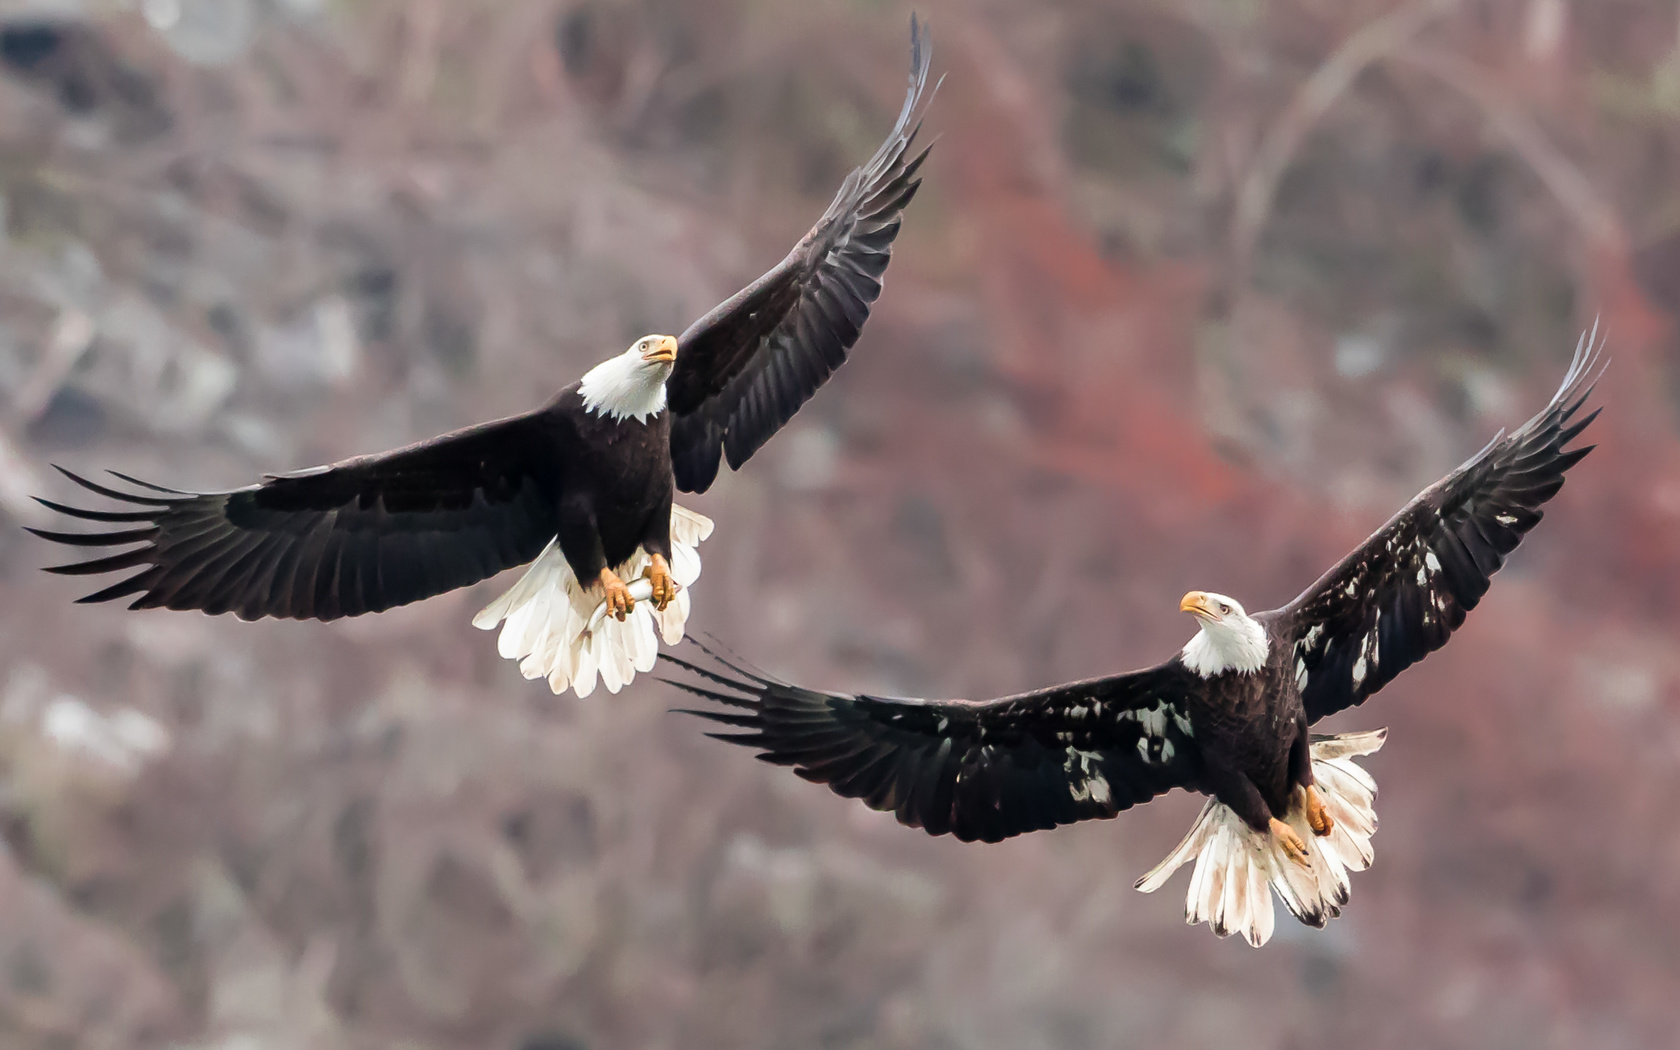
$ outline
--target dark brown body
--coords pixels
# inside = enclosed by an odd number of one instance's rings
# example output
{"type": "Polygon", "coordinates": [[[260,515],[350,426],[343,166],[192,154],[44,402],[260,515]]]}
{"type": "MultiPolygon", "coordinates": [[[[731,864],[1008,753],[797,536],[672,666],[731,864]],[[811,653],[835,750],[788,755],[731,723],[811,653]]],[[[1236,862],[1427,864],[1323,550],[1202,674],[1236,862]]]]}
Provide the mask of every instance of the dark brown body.
{"type": "Polygon", "coordinates": [[[1190,717],[1203,760],[1196,787],[1227,805],[1255,830],[1265,831],[1272,817],[1285,819],[1294,790],[1313,783],[1308,749],[1308,721],[1291,666],[1292,639],[1280,637],[1271,618],[1261,616],[1269,641],[1268,660],[1262,669],[1251,674],[1226,673],[1208,678],[1205,689],[1188,691],[1190,717]]]}
{"type": "Polygon", "coordinates": [[[670,523],[674,486],[670,446],[670,413],[664,410],[646,422],[633,418],[622,420],[586,409],[574,383],[554,399],[546,413],[554,428],[562,477],[557,536],[561,550],[580,582],[591,585],[605,568],[621,566],[639,547],[670,559],[670,523]]]}

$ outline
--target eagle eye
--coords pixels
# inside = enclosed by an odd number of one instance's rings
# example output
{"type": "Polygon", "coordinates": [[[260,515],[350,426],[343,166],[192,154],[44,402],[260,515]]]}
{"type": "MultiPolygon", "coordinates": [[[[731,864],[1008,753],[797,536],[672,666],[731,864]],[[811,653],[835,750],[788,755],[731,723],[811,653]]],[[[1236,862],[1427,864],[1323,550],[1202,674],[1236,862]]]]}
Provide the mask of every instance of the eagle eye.
{"type": "Polygon", "coordinates": [[[1222,615],[1226,615],[1230,614],[1232,610],[1230,606],[1226,603],[1221,602],[1219,605],[1220,612],[1222,615]]]}

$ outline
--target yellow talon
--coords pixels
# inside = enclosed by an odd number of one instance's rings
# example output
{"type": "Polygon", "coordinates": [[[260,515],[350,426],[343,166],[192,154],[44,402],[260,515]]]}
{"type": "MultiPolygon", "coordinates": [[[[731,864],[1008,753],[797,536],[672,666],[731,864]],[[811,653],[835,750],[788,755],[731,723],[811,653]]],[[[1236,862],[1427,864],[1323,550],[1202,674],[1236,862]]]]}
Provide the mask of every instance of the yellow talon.
{"type": "Polygon", "coordinates": [[[650,564],[644,571],[643,576],[652,582],[652,598],[657,609],[663,611],[676,596],[678,587],[671,574],[669,566],[664,556],[658,553],[651,555],[650,564]]]}
{"type": "Polygon", "coordinates": [[[609,568],[603,568],[596,584],[603,589],[608,614],[622,622],[635,605],[635,601],[624,582],[609,568]]]}
{"type": "Polygon", "coordinates": [[[1305,818],[1315,834],[1322,837],[1330,834],[1335,826],[1334,820],[1329,814],[1320,794],[1313,785],[1305,787],[1305,818]]]}
{"type": "Polygon", "coordinates": [[[1270,832],[1279,842],[1288,856],[1297,863],[1307,867],[1310,862],[1306,844],[1293,829],[1282,821],[1274,817],[1270,822],[1270,832]]]}

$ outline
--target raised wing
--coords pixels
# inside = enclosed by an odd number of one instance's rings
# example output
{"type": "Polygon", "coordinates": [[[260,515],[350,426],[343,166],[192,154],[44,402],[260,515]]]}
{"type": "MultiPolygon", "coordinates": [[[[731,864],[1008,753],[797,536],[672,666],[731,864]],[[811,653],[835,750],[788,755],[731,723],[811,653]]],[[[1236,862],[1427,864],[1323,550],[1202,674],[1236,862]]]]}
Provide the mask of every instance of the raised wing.
{"type": "Polygon", "coordinates": [[[1443,645],[1488,589],[1492,575],[1542,516],[1541,506],[1561,489],[1565,473],[1594,447],[1564,449],[1598,414],[1598,410],[1572,423],[1600,373],[1594,335],[1582,337],[1561,387],[1546,408],[1509,436],[1497,437],[1472,459],[1423,492],[1378,531],[1285,608],[1271,614],[1294,641],[1295,670],[1310,721],[1364,701],[1409,666],[1443,645]]]}
{"type": "Polygon", "coordinates": [[[138,595],[129,608],[199,609],[214,614],[232,611],[242,619],[273,617],[328,620],[383,610],[471,584],[534,558],[556,533],[560,480],[558,450],[543,411],[459,430],[403,449],[266,479],[260,484],[228,492],[196,494],[161,488],[121,475],[115,476],[144,492],[120,492],[64,471],[75,483],[128,505],[119,510],[89,510],[41,500],[49,508],[86,520],[120,525],[116,531],[84,534],[30,530],[49,540],[80,547],[140,546],[119,553],[46,570],[67,575],[88,575],[136,568],[140,571],[79,601],[98,602],[138,595]]]}
{"type": "Polygon", "coordinates": [[[663,652],[661,658],[698,676],[700,683],[667,679],[673,685],[725,707],[690,712],[734,728],[714,737],[758,749],[761,760],[794,767],[797,774],[933,834],[988,842],[1082,820],[1107,818],[1175,787],[1192,785],[1200,766],[1185,699],[1192,675],[1175,661],[1156,668],[987,701],[931,701],[826,693],[783,683],[753,671],[695,641],[715,664],[707,668],[663,652]]]}
{"type": "Polygon", "coordinates": [[[676,483],[683,491],[704,492],[716,478],[721,456],[736,470],[782,427],[846,359],[879,293],[903,213],[921,183],[915,176],[928,150],[908,156],[921,122],[911,123],[923,100],[931,51],[914,16],[912,20],[912,68],[907,96],[895,127],[870,161],[847,176],[826,213],[780,264],[693,324],[681,337],[674,369],[666,384],[672,417],[671,448],[676,483]]]}

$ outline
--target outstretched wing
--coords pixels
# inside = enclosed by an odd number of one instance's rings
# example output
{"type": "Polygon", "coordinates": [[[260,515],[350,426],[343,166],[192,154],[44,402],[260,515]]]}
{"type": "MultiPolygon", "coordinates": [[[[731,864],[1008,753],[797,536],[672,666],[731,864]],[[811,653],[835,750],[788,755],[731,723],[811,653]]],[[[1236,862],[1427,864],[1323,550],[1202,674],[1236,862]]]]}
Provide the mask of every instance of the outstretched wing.
{"type": "Polygon", "coordinates": [[[256,485],[228,492],[197,494],[165,489],[116,474],[143,492],[118,491],[63,471],[80,486],[128,505],[119,510],[89,510],[41,500],[47,507],[82,519],[119,525],[117,531],[83,534],[31,530],[49,540],[80,547],[138,546],[131,550],[46,570],[67,575],[88,575],[137,568],[141,571],[79,601],[97,602],[137,595],[130,608],[200,609],[213,614],[231,611],[248,620],[266,616],[327,620],[385,610],[476,582],[535,557],[556,533],[560,476],[556,442],[541,411],[464,429],[399,450],[267,479],[256,485]]]}
{"type": "Polygon", "coordinates": [[[736,470],[782,427],[846,359],[879,293],[903,213],[921,183],[915,176],[929,150],[908,155],[921,123],[912,121],[924,96],[931,52],[913,16],[910,86],[895,127],[870,161],[846,177],[828,210],[780,264],[693,324],[679,339],[679,351],[666,387],[672,416],[671,449],[676,483],[683,491],[704,492],[717,477],[721,455],[736,470]]]}
{"type": "Polygon", "coordinates": [[[1192,675],[1175,661],[1156,668],[982,702],[913,700],[819,692],[783,683],[753,671],[695,642],[715,663],[708,668],[662,652],[661,658],[698,676],[700,682],[665,680],[724,708],[688,711],[734,728],[712,736],[758,749],[761,760],[795,767],[797,774],[933,834],[987,842],[1083,820],[1107,818],[1175,787],[1192,785],[1200,766],[1185,699],[1192,675]]]}
{"type": "Polygon", "coordinates": [[[1598,414],[1598,410],[1572,423],[1600,373],[1594,335],[1582,337],[1562,386],[1546,408],[1509,436],[1498,437],[1472,459],[1418,495],[1408,506],[1286,607],[1270,615],[1294,642],[1295,671],[1309,719],[1313,721],[1364,701],[1409,666],[1443,645],[1488,589],[1491,576],[1542,516],[1541,506],[1561,489],[1565,473],[1594,447],[1564,449],[1598,414]]]}

